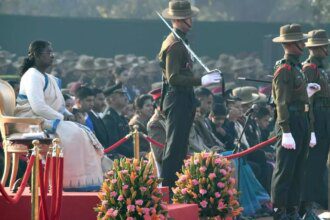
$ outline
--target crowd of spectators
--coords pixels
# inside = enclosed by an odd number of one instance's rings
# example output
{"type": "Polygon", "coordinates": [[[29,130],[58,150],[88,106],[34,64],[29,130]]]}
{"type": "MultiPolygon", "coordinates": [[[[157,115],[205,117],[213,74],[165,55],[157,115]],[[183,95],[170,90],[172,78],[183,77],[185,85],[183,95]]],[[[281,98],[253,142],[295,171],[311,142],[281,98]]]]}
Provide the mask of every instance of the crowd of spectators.
{"type": "MultiPolygon", "coordinates": [[[[136,56],[132,54],[120,55],[110,58],[103,58],[84,55],[79,55],[72,51],[65,51],[61,53],[56,53],[52,68],[48,72],[62,80],[62,92],[66,103],[66,107],[74,116],[76,121],[89,127],[95,134],[105,149],[125,136],[137,126],[139,131],[161,143],[165,144],[165,129],[164,118],[159,108],[162,74],[158,62],[142,56],[136,56]]],[[[217,60],[206,57],[201,58],[210,69],[219,68],[223,73],[225,84],[195,88],[197,110],[189,140],[189,154],[202,151],[215,151],[219,153],[236,149],[238,145],[238,140],[242,133],[239,146],[244,149],[251,147],[270,138],[274,123],[273,109],[269,102],[271,84],[259,83],[248,81],[238,81],[237,77],[241,76],[254,79],[270,81],[269,72],[263,68],[262,61],[252,54],[236,56],[221,54],[217,60]],[[253,106],[253,111],[249,121],[246,114],[253,106]],[[242,134],[243,128],[246,123],[246,131],[242,134]]],[[[271,145],[248,155],[245,159],[253,171],[254,175],[268,193],[270,192],[271,178],[274,161],[274,150],[271,145]]],[[[24,59],[4,50],[0,50],[0,78],[8,78],[15,91],[19,92],[19,78],[14,79],[24,59]]],[[[144,139],[140,137],[140,156],[147,156],[151,151],[158,171],[161,172],[160,167],[162,155],[162,149],[155,145],[149,143],[144,139]]],[[[132,139],[129,140],[108,154],[109,158],[132,157],[134,156],[132,139]]],[[[195,64],[195,74],[201,74],[205,72],[200,65],[195,64]]]]}

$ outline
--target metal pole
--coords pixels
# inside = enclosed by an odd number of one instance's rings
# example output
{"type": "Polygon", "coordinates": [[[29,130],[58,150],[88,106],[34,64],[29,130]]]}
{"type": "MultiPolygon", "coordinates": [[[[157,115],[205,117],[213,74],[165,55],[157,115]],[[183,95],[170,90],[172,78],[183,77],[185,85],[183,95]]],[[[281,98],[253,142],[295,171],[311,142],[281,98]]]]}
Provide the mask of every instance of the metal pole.
{"type": "Polygon", "coordinates": [[[38,193],[39,179],[38,177],[39,173],[39,146],[40,142],[38,140],[34,140],[32,143],[34,146],[34,150],[35,158],[34,165],[32,170],[31,185],[31,220],[39,220],[39,191],[38,193]]]}
{"type": "Polygon", "coordinates": [[[138,125],[134,125],[133,128],[134,129],[133,136],[134,152],[134,159],[135,157],[138,161],[139,160],[139,156],[140,148],[139,138],[138,125]]]}

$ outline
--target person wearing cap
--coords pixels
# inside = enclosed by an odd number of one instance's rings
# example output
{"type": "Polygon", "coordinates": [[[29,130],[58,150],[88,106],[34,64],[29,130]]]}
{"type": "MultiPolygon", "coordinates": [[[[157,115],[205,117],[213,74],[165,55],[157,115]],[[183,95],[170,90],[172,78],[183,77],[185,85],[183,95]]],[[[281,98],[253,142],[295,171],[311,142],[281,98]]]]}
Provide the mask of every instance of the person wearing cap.
{"type": "Polygon", "coordinates": [[[319,90],[319,85],[315,84],[307,84],[307,80],[301,69],[300,57],[303,53],[304,46],[304,40],[307,39],[307,35],[303,34],[301,30],[301,26],[297,24],[290,24],[280,27],[280,36],[273,39],[273,42],[282,44],[284,51],[284,58],[276,62],[274,70],[274,75],[272,83],[272,93],[274,101],[276,118],[275,131],[278,138],[276,145],[276,161],[272,179],[272,185],[271,194],[274,207],[277,208],[274,214],[274,219],[300,219],[297,208],[299,205],[302,185],[303,169],[308,145],[312,146],[316,144],[315,136],[311,135],[308,118],[309,106],[309,97],[319,90]]]}
{"type": "MultiPolygon", "coordinates": [[[[108,132],[109,140],[109,144],[110,146],[126,136],[130,132],[129,128],[128,121],[123,115],[122,112],[124,108],[128,103],[127,95],[122,89],[121,84],[117,84],[104,91],[104,94],[106,98],[107,106],[106,110],[104,111],[102,120],[103,120],[105,125],[108,132]]],[[[117,158],[122,156],[129,157],[129,158],[134,156],[133,151],[133,144],[131,139],[129,139],[119,147],[112,151],[107,155],[112,159],[117,158]]]]}
{"type": "MultiPolygon", "coordinates": [[[[306,213],[306,217],[313,217],[314,220],[319,218],[313,213],[313,202],[317,202],[324,206],[326,202],[326,193],[325,188],[327,187],[324,183],[324,177],[330,144],[330,94],[329,79],[327,74],[324,69],[325,69],[324,63],[325,59],[328,55],[328,46],[330,43],[325,30],[319,29],[321,30],[313,30],[308,33],[308,40],[305,44],[309,51],[309,58],[304,62],[303,71],[309,83],[316,83],[321,86],[321,90],[310,99],[311,107],[311,112],[314,117],[314,124],[310,125],[314,127],[317,144],[308,148],[308,156],[306,165],[305,180],[305,185],[302,196],[302,205],[306,213]]],[[[327,206],[324,207],[326,210],[327,206]]]]}
{"type": "Polygon", "coordinates": [[[219,83],[221,75],[217,72],[207,74],[202,77],[193,75],[192,68],[193,59],[185,45],[189,43],[186,35],[192,27],[192,17],[196,16],[199,10],[195,7],[190,5],[190,2],[183,0],[178,1],[169,1],[169,7],[162,12],[162,16],[167,19],[171,19],[173,30],[180,38],[171,33],[167,37],[163,42],[158,56],[163,74],[163,85],[161,103],[161,107],[166,119],[166,137],[167,135],[166,145],[163,157],[162,170],[163,185],[173,187],[177,177],[175,173],[180,170],[187,153],[189,133],[194,118],[195,110],[195,99],[193,87],[201,85],[205,86],[214,83],[219,83]]]}
{"type": "MultiPolygon", "coordinates": [[[[161,92],[161,88],[156,88],[149,92],[150,95],[152,95],[154,102],[154,113],[147,124],[147,132],[149,137],[155,140],[160,143],[164,144],[166,139],[165,132],[165,118],[163,114],[160,110],[160,105],[161,92]]],[[[151,143],[150,144],[151,150],[153,157],[154,158],[157,170],[157,174],[160,175],[161,171],[162,158],[163,152],[163,148],[161,148],[151,143]]]]}

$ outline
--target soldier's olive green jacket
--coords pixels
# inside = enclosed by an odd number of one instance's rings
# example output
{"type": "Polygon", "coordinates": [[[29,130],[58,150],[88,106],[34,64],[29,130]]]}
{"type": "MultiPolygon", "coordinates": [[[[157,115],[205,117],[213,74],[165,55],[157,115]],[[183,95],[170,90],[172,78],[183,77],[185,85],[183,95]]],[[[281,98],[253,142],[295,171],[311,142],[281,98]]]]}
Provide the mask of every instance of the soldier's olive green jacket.
{"type": "Polygon", "coordinates": [[[283,133],[291,132],[289,124],[289,108],[296,106],[303,108],[309,103],[308,97],[306,89],[307,84],[305,76],[302,72],[301,65],[299,61],[299,57],[294,55],[285,54],[284,58],[276,63],[274,70],[274,76],[272,84],[272,93],[274,101],[276,108],[277,122],[281,128],[283,133]]]}
{"type": "MultiPolygon", "coordinates": [[[[201,77],[197,77],[193,75],[192,68],[192,60],[187,50],[184,45],[180,40],[175,37],[173,33],[170,33],[164,41],[163,41],[161,49],[158,56],[163,72],[165,78],[167,83],[172,86],[181,86],[188,87],[197,86],[201,85],[201,77]]],[[[175,30],[177,34],[179,34],[181,38],[187,42],[186,36],[183,32],[179,30],[175,30]]]]}
{"type": "Polygon", "coordinates": [[[316,83],[320,85],[321,86],[321,90],[317,92],[312,96],[312,100],[315,100],[325,98],[330,98],[330,92],[329,81],[328,76],[324,69],[323,58],[313,57],[315,56],[310,56],[304,63],[303,67],[303,71],[306,77],[307,77],[308,83],[316,83]]]}

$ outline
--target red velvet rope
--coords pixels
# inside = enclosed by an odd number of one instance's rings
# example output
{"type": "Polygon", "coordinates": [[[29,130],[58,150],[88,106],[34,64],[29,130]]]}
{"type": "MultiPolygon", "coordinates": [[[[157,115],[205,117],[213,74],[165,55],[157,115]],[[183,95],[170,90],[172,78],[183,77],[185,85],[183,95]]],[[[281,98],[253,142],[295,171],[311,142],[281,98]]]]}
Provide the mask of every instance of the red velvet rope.
{"type": "Polygon", "coordinates": [[[54,156],[51,159],[51,166],[52,174],[51,172],[52,180],[51,191],[52,191],[50,215],[50,219],[53,220],[55,219],[56,206],[57,188],[57,170],[58,158],[54,156]]]}
{"type": "Polygon", "coordinates": [[[274,138],[269,139],[266,141],[260,143],[252,147],[251,147],[248,149],[238,153],[226,156],[225,155],[226,160],[227,158],[228,160],[237,158],[242,157],[256,150],[271,144],[275,142],[276,142],[277,138],[276,137],[272,137],[274,138]]]}
{"type": "Polygon", "coordinates": [[[39,164],[39,178],[40,196],[41,198],[40,203],[39,216],[41,220],[46,220],[50,219],[48,217],[47,205],[46,200],[47,193],[45,189],[44,180],[44,172],[42,162],[40,159],[39,164]]]}
{"type": "Polygon", "coordinates": [[[0,186],[0,191],[6,201],[7,202],[11,204],[16,204],[20,199],[24,191],[28,180],[30,176],[31,172],[35,159],[35,155],[32,155],[30,158],[27,168],[20,186],[18,191],[15,195],[14,197],[10,197],[7,193],[3,185],[1,183],[0,186]]]}
{"type": "Polygon", "coordinates": [[[144,138],[151,143],[158,147],[163,149],[165,147],[164,144],[160,143],[157,141],[153,139],[142,133],[141,133],[143,137],[144,138]]]}
{"type": "Polygon", "coordinates": [[[59,164],[58,168],[59,170],[59,174],[57,180],[58,180],[57,185],[56,205],[55,216],[55,220],[59,220],[60,218],[60,213],[62,201],[63,183],[63,173],[64,163],[64,159],[63,157],[59,157],[59,164]]]}
{"type": "Polygon", "coordinates": [[[104,150],[104,153],[107,153],[115,149],[128,140],[128,139],[130,135],[128,136],[126,136],[115,143],[109,147],[104,150]]]}

